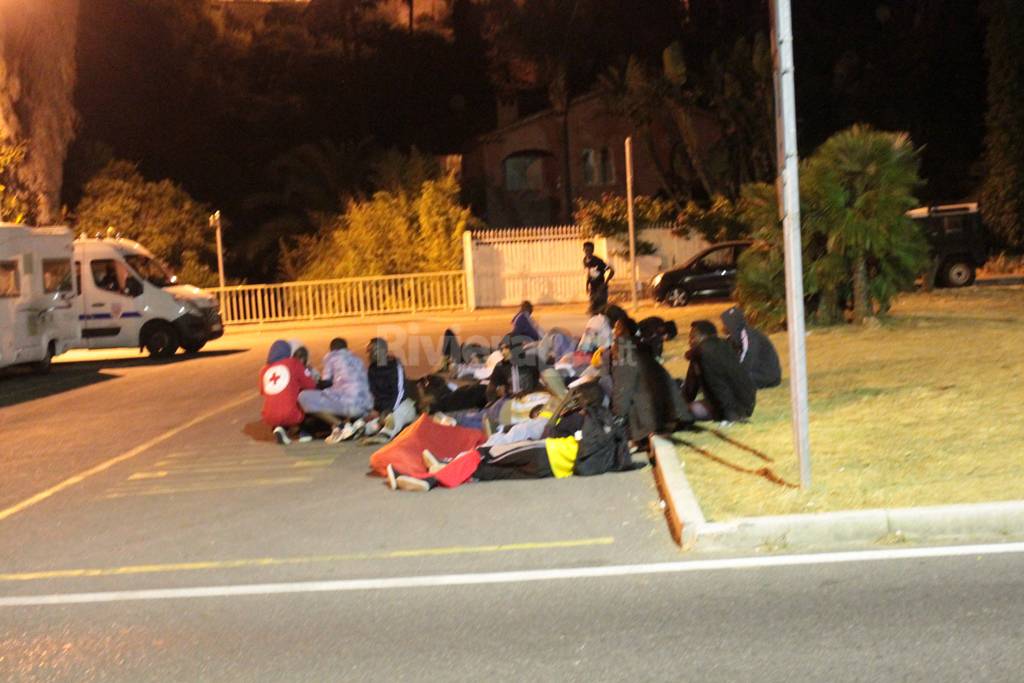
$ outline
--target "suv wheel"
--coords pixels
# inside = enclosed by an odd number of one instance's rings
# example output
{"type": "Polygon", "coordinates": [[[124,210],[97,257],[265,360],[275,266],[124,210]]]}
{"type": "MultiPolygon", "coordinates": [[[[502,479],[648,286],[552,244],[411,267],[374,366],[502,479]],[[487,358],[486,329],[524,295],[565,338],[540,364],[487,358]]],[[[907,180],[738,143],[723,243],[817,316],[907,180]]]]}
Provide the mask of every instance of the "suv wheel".
{"type": "Polygon", "coordinates": [[[974,266],[968,261],[962,258],[955,258],[946,262],[943,267],[943,281],[949,287],[959,288],[971,285],[975,280],[976,275],[974,266]]]}
{"type": "Polygon", "coordinates": [[[682,288],[677,287],[670,290],[667,294],[665,298],[666,303],[671,306],[676,307],[686,306],[689,302],[690,296],[689,292],[682,288]]]}

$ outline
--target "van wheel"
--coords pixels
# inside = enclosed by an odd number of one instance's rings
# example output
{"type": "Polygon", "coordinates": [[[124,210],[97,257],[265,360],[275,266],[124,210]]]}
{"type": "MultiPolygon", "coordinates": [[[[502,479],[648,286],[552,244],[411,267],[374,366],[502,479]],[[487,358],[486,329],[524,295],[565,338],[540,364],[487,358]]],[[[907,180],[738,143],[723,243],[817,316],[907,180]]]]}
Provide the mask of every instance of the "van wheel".
{"type": "Polygon", "coordinates": [[[52,367],[52,360],[55,354],[55,344],[52,340],[48,345],[46,354],[44,358],[31,364],[31,367],[33,371],[39,374],[48,374],[52,367]]]}
{"type": "Polygon", "coordinates": [[[177,351],[179,344],[177,331],[169,324],[162,321],[156,321],[148,324],[143,337],[143,344],[151,356],[157,358],[166,358],[172,356],[177,351]]]}
{"type": "Polygon", "coordinates": [[[946,262],[943,267],[943,280],[948,287],[963,287],[971,285],[975,280],[976,273],[973,265],[969,262],[961,258],[955,258],[946,262]]]}
{"type": "Polygon", "coordinates": [[[665,298],[666,303],[673,307],[678,307],[685,306],[689,303],[690,296],[689,292],[682,288],[674,288],[669,291],[665,298]]]}
{"type": "Polygon", "coordinates": [[[205,341],[201,342],[188,343],[182,344],[182,348],[186,354],[195,354],[204,347],[206,342],[205,341]]]}

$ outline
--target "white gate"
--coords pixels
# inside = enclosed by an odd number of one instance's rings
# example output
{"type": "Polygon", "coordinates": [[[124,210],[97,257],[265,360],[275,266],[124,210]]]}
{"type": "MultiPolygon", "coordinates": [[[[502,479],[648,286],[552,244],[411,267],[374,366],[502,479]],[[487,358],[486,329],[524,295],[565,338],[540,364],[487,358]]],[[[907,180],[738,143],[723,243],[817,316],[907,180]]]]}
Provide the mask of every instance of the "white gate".
{"type": "MultiPolygon", "coordinates": [[[[536,304],[581,302],[586,300],[582,245],[585,240],[577,226],[565,226],[495,229],[464,233],[467,281],[471,283],[469,299],[478,307],[513,306],[527,299],[536,304]]],[[[593,238],[596,253],[603,258],[607,255],[604,238],[593,238]]]]}
{"type": "MultiPolygon", "coordinates": [[[[582,302],[587,300],[582,245],[588,239],[595,243],[595,252],[616,270],[613,289],[627,288],[630,276],[628,255],[621,255],[625,247],[602,237],[584,237],[579,227],[574,225],[493,229],[464,233],[464,259],[468,289],[467,296],[469,307],[515,306],[525,299],[537,304],[582,302]]],[[[642,238],[657,245],[658,255],[638,257],[640,283],[648,282],[659,270],[677,265],[708,245],[702,238],[676,238],[668,227],[651,227],[642,232],[642,238]]]]}

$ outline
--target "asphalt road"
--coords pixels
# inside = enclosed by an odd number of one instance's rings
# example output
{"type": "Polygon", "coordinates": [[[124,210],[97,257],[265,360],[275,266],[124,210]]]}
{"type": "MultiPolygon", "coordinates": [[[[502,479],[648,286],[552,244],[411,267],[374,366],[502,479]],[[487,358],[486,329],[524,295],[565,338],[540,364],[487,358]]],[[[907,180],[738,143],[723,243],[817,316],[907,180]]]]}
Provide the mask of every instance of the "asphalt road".
{"type": "MultiPolygon", "coordinates": [[[[480,484],[426,494],[393,493],[365,472],[370,448],[317,443],[281,448],[258,421],[257,371],[273,338],[301,337],[319,359],[331,337],[341,334],[358,350],[371,335],[392,339],[415,375],[430,368],[442,328],[456,322],[461,335],[496,336],[507,326],[507,311],[459,321],[442,314],[410,325],[353,324],[229,335],[195,357],[154,363],[132,352],[69,355],[46,379],[6,373],[0,384],[0,681],[481,680],[1020,680],[1022,652],[1021,554],[786,567],[631,573],[601,577],[572,574],[628,565],[665,568],[684,559],[668,537],[649,470],[593,478],[480,484]],[[81,604],[69,595],[101,593],[114,601],[81,604]],[[14,604],[50,595],[54,604],[14,604]],[[561,576],[536,581],[538,570],[561,576]]],[[[562,311],[553,322],[579,330],[584,316],[562,311]]]]}

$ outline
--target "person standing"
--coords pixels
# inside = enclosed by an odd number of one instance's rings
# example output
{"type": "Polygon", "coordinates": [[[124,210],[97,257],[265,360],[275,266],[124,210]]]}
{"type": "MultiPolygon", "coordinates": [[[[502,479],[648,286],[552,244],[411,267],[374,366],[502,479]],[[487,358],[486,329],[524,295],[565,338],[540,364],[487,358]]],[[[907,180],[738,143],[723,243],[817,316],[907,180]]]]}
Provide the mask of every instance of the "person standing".
{"type": "Polygon", "coordinates": [[[588,241],[583,244],[584,254],[583,265],[586,272],[586,286],[590,301],[590,314],[594,315],[604,310],[608,300],[608,284],[614,275],[614,269],[609,266],[599,257],[594,254],[595,247],[593,242],[588,241]]]}

